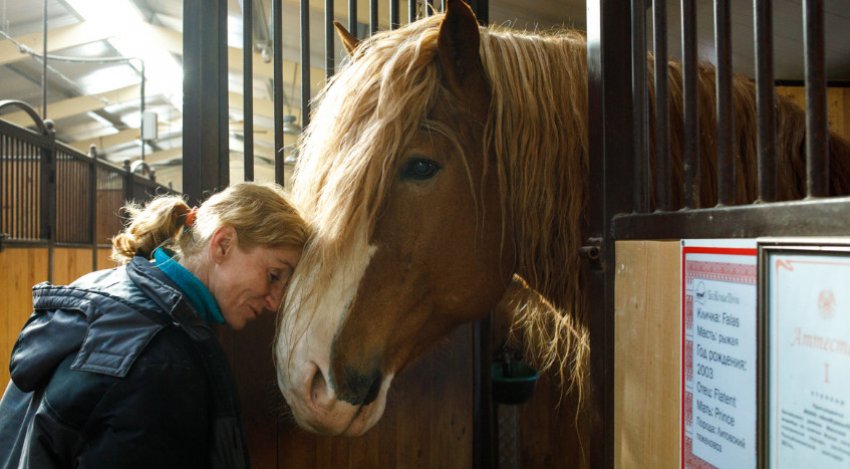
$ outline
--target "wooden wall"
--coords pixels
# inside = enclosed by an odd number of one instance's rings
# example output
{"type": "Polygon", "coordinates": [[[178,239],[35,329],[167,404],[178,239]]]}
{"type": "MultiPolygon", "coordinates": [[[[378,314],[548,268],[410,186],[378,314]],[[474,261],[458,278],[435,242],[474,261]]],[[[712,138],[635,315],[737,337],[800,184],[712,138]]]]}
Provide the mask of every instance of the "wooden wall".
{"type": "MultiPolygon", "coordinates": [[[[6,247],[0,254],[0,385],[4,391],[9,379],[8,365],[12,348],[21,329],[32,311],[32,286],[48,279],[48,249],[44,247],[6,247]]],[[[87,248],[55,248],[54,253],[54,284],[68,284],[80,276],[92,271],[92,250],[87,248]]],[[[114,263],[108,259],[109,249],[98,249],[98,269],[114,267],[114,263]]]]}
{"type": "Polygon", "coordinates": [[[32,298],[31,287],[35,284],[47,279],[47,271],[48,265],[47,248],[7,248],[0,252],[0,308],[0,365],[0,384],[4,391],[9,379],[9,370],[8,365],[12,347],[22,327],[32,311],[32,298]]]}
{"type": "Polygon", "coordinates": [[[679,310],[680,274],[680,243],[676,241],[621,241],[616,243],[615,325],[615,388],[614,392],[615,432],[615,467],[677,468],[679,458],[680,348],[681,323],[679,310]]]}
{"type": "Polygon", "coordinates": [[[396,378],[389,393],[385,414],[379,423],[361,438],[319,436],[302,430],[296,426],[288,411],[276,384],[271,352],[274,329],[273,317],[262,317],[240,332],[221,330],[222,343],[230,357],[239,389],[252,464],[259,468],[444,468],[472,468],[472,326],[463,326],[396,378]]]}
{"type": "MultiPolygon", "coordinates": [[[[832,87],[827,89],[827,104],[828,124],[831,130],[849,140],[850,140],[850,88],[846,87],[832,87]]],[[[786,97],[803,109],[805,109],[805,88],[797,86],[782,86],[776,88],[777,95],[786,97]]]]}

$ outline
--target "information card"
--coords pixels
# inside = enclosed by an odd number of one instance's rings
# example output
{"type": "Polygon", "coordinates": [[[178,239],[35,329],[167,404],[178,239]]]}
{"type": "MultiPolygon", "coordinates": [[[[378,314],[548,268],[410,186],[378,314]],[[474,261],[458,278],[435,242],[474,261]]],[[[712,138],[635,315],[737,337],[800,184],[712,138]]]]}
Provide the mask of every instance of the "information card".
{"type": "Polygon", "coordinates": [[[682,379],[681,468],[755,468],[757,463],[756,419],[757,367],[756,353],[757,347],[757,252],[755,240],[683,240],[682,245],[682,379]]]}
{"type": "Polygon", "coordinates": [[[765,256],[767,280],[766,310],[769,332],[768,368],[769,372],[768,443],[769,463],[771,468],[813,468],[850,467],[850,256],[847,252],[831,254],[815,251],[809,253],[777,250],[765,256]]]}

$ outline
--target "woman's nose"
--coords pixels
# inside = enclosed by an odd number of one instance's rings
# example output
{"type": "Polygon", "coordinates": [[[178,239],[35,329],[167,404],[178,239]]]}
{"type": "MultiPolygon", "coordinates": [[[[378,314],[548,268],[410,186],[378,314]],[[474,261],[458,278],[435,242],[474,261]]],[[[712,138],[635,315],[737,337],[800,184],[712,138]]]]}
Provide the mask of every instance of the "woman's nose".
{"type": "Polygon", "coordinates": [[[272,289],[265,295],[266,307],[270,310],[268,311],[276,312],[279,308],[282,298],[283,291],[276,291],[276,289],[272,289]]]}

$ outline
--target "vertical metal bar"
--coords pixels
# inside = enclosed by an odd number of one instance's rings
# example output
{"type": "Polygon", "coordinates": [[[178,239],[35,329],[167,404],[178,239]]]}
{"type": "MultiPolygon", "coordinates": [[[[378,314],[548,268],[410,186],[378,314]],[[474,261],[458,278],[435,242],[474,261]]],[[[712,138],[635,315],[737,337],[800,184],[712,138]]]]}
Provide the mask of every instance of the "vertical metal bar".
{"type": "MultiPolygon", "coordinates": [[[[481,25],[485,25],[489,23],[489,0],[466,0],[470,5],[475,13],[476,17],[481,25]]],[[[439,11],[445,12],[446,6],[444,0],[441,0],[441,10],[439,11]]]]}
{"type": "Polygon", "coordinates": [[[399,0],[389,0],[390,22],[390,30],[398,29],[400,23],[399,0]]]}
{"type": "Polygon", "coordinates": [[[306,129],[309,122],[309,112],[310,114],[309,101],[311,96],[310,81],[310,61],[309,12],[309,0],[301,0],[301,10],[300,14],[301,20],[301,110],[302,128],[306,129]]]}
{"type": "Polygon", "coordinates": [[[47,94],[48,84],[47,73],[48,51],[48,0],[43,0],[43,34],[42,41],[43,39],[42,50],[42,109],[41,116],[43,120],[48,118],[47,105],[47,94]]]}
{"type": "Polygon", "coordinates": [[[23,156],[21,162],[21,173],[23,189],[21,193],[22,205],[22,230],[27,237],[31,237],[31,233],[29,230],[29,221],[32,215],[30,201],[29,197],[31,189],[29,185],[29,176],[28,169],[29,153],[37,153],[37,147],[31,144],[23,143],[26,155],[23,156]]]}
{"type": "Polygon", "coordinates": [[[92,271],[97,270],[97,254],[98,250],[97,227],[97,166],[95,162],[96,155],[92,155],[92,159],[85,166],[88,171],[89,191],[89,209],[90,213],[89,224],[89,232],[92,251],[92,271]]]}
{"type": "Polygon", "coordinates": [[[8,234],[7,210],[8,199],[7,190],[8,182],[6,179],[8,174],[8,170],[6,165],[7,159],[6,151],[7,149],[5,135],[0,134],[0,249],[2,249],[3,238],[4,234],[8,234]]]}
{"type": "Polygon", "coordinates": [[[55,134],[51,124],[48,128],[47,139],[45,146],[42,150],[42,162],[44,169],[42,173],[43,181],[42,186],[46,192],[44,198],[46,203],[45,216],[46,221],[45,226],[48,248],[48,280],[52,283],[54,279],[55,263],[56,223],[56,159],[57,153],[55,143],[55,134]]]}
{"type": "Polygon", "coordinates": [[[733,114],[731,48],[730,11],[729,0],[715,0],[714,4],[717,75],[716,91],[717,107],[717,156],[718,178],[718,204],[723,205],[732,205],[735,200],[735,179],[736,173],[733,159],[734,153],[733,140],[734,118],[733,114]]]}
{"type": "Polygon", "coordinates": [[[348,17],[349,21],[348,28],[349,32],[357,38],[358,32],[357,7],[357,0],[348,0],[348,17]]]}
{"type": "MultiPolygon", "coordinates": [[[[243,149],[244,181],[254,181],[254,149],[253,126],[253,32],[253,0],[242,0],[243,28],[243,149]]],[[[277,62],[276,68],[281,65],[277,62]]]]}
{"type": "Polygon", "coordinates": [[[274,66],[273,78],[274,90],[274,168],[274,177],[276,184],[285,185],[284,172],[284,161],[283,106],[284,101],[283,80],[283,38],[282,0],[272,0],[273,42],[274,66]]]}
{"type": "Polygon", "coordinates": [[[807,193],[808,197],[823,197],[829,195],[829,174],[827,150],[828,146],[825,61],[824,56],[824,13],[823,0],[805,0],[803,4],[806,95],[806,151],[807,193]]]}
{"type": "Polygon", "coordinates": [[[379,21],[378,0],[370,0],[370,14],[369,29],[370,35],[374,34],[378,29],[379,25],[379,21]]]}
{"type": "Polygon", "coordinates": [[[417,20],[417,0],[409,0],[408,3],[408,22],[411,23],[417,20]]]}
{"type": "Polygon", "coordinates": [[[655,180],[656,194],[656,210],[671,210],[671,186],[672,174],[670,162],[669,137],[668,73],[667,56],[666,0],[653,0],[653,29],[655,84],[655,140],[656,174],[655,180]]]}
{"type": "Polygon", "coordinates": [[[635,153],[634,170],[634,178],[635,182],[633,193],[635,210],[646,213],[649,209],[649,183],[648,179],[649,169],[648,135],[649,131],[647,113],[648,90],[646,81],[647,67],[647,56],[645,23],[646,19],[645,0],[631,0],[632,54],[632,90],[634,103],[633,110],[634,131],[633,133],[635,153]]]}
{"type": "Polygon", "coordinates": [[[325,0],[325,25],[324,29],[325,37],[325,63],[326,79],[330,79],[333,76],[335,67],[334,29],[333,23],[334,19],[334,0],[325,0]]]}
{"type": "Polygon", "coordinates": [[[588,122],[589,190],[594,196],[588,198],[588,229],[586,242],[601,247],[600,260],[589,262],[586,275],[590,310],[588,316],[590,347],[594,352],[590,360],[592,384],[594,391],[588,402],[588,409],[592,412],[589,441],[594,441],[589,450],[589,467],[606,469],[614,467],[614,306],[615,240],[611,235],[614,214],[632,211],[634,146],[630,138],[621,137],[633,135],[632,113],[622,111],[632,107],[631,78],[630,16],[628,0],[587,0],[588,122]]]}
{"type": "Polygon", "coordinates": [[[424,6],[423,4],[424,12],[424,16],[427,17],[432,16],[433,12],[434,14],[433,0],[424,0],[424,6]]]}
{"type": "Polygon", "coordinates": [[[25,189],[22,184],[23,180],[21,167],[23,162],[22,156],[23,152],[23,143],[17,139],[15,140],[14,175],[14,180],[13,187],[16,189],[12,192],[16,193],[13,213],[15,222],[14,224],[16,237],[21,238],[25,233],[22,229],[23,202],[22,197],[25,189]]]}
{"type": "Polygon", "coordinates": [[[700,167],[699,138],[699,123],[697,85],[698,64],[697,60],[697,22],[695,4],[695,0],[681,0],[682,22],[682,58],[684,141],[683,155],[684,165],[684,203],[687,208],[695,208],[699,199],[698,186],[700,167]]]}
{"type": "Polygon", "coordinates": [[[754,14],[756,69],[756,90],[758,131],[757,136],[759,199],[768,202],[776,200],[776,191],[777,187],[775,111],[773,57],[772,0],[754,0],[754,14]]]}
{"type": "Polygon", "coordinates": [[[183,188],[191,204],[198,205],[209,192],[229,186],[228,70],[227,63],[227,0],[183,0],[183,53],[184,69],[183,92],[184,99],[183,130],[183,188]]]}

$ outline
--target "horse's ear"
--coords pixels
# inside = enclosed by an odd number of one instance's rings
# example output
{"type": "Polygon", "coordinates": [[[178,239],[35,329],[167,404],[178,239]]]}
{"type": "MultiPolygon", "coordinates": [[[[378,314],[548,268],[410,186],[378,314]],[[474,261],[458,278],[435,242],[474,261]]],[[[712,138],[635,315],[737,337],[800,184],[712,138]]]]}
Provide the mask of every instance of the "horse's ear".
{"type": "Polygon", "coordinates": [[[347,51],[349,55],[352,55],[357,46],[359,45],[360,41],[352,34],[338,21],[334,21],[333,23],[339,37],[347,51]]]}
{"type": "Polygon", "coordinates": [[[440,28],[438,40],[438,54],[445,82],[455,95],[461,98],[471,98],[485,105],[489,105],[489,87],[479,53],[480,37],[479,26],[474,13],[468,4],[462,0],[448,0],[446,14],[440,28]]]}

